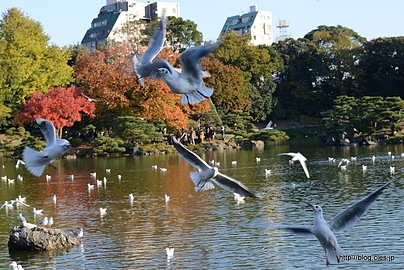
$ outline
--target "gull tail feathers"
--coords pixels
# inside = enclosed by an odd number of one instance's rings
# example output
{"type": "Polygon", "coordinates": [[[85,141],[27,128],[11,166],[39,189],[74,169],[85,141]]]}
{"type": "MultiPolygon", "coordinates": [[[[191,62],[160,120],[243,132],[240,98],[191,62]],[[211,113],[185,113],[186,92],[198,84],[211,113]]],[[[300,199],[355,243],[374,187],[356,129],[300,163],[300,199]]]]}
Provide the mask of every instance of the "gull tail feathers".
{"type": "Polygon", "coordinates": [[[200,87],[199,90],[194,91],[190,93],[184,94],[182,96],[181,103],[186,104],[196,104],[200,102],[209,98],[213,94],[213,90],[212,88],[204,87],[200,87]]]}
{"type": "Polygon", "coordinates": [[[35,150],[27,146],[24,148],[23,155],[23,161],[25,162],[25,166],[31,174],[38,177],[41,176],[44,171],[46,164],[37,161],[41,161],[43,158],[43,154],[42,156],[41,152],[35,150]]]}
{"type": "Polygon", "coordinates": [[[335,251],[332,247],[328,248],[327,249],[327,255],[328,261],[332,264],[336,264],[340,261],[342,260],[340,256],[346,255],[345,254],[345,253],[341,247],[337,244],[336,246],[336,250],[335,251]]]}
{"type": "Polygon", "coordinates": [[[190,175],[192,181],[195,185],[197,187],[194,189],[198,191],[202,190],[206,190],[213,189],[215,188],[212,182],[210,181],[205,181],[207,182],[201,181],[200,174],[196,172],[191,172],[190,175]]]}

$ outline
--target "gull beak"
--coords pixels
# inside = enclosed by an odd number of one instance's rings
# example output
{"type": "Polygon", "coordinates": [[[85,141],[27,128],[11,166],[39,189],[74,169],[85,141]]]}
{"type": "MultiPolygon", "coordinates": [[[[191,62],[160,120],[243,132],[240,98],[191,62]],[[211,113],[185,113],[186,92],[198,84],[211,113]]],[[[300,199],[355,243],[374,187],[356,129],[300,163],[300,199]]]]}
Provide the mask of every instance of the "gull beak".
{"type": "Polygon", "coordinates": [[[308,202],[308,207],[309,205],[312,209],[313,207],[313,205],[309,203],[308,202]]]}

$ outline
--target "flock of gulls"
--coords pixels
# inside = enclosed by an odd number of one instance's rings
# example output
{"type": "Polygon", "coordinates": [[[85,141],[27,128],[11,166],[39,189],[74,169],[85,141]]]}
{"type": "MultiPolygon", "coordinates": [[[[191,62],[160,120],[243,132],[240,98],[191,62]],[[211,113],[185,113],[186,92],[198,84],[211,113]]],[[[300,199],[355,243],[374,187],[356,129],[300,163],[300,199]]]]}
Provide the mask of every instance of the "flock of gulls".
{"type": "MultiPolygon", "coordinates": [[[[274,225],[270,225],[275,229],[285,230],[302,235],[313,235],[317,238],[324,250],[326,255],[326,265],[333,263],[340,263],[341,257],[345,254],[342,248],[338,244],[335,233],[343,231],[354,225],[364,214],[374,201],[378,198],[391,182],[387,182],[370,194],[361,199],[342,211],[329,221],[324,220],[321,206],[308,203],[308,206],[312,208],[314,215],[314,223],[312,226],[304,225],[286,225],[282,224],[274,225]]],[[[244,203],[244,199],[247,197],[260,199],[262,197],[251,190],[242,183],[220,172],[218,168],[221,164],[217,162],[209,162],[211,166],[198,155],[190,150],[173,137],[172,139],[173,145],[177,152],[191,165],[198,170],[190,172],[190,179],[194,183],[196,191],[203,191],[213,189],[216,185],[232,193],[237,203],[244,203]]],[[[65,153],[68,149],[70,145],[67,140],[56,139],[55,129],[52,123],[45,119],[39,118],[36,121],[45,138],[46,146],[43,151],[39,152],[26,146],[24,150],[23,159],[17,162],[16,167],[22,164],[35,176],[41,176],[46,165],[52,166],[52,161],[65,153]]],[[[290,163],[297,161],[301,164],[303,171],[307,178],[311,178],[306,163],[307,159],[300,153],[290,153],[279,153],[278,156],[291,156],[290,163]]],[[[36,224],[28,223],[21,214],[17,217],[21,225],[28,228],[32,228],[38,225],[49,227],[53,225],[53,217],[45,217],[36,224]]],[[[0,209],[7,208],[14,204],[29,207],[26,203],[26,198],[20,196],[14,200],[6,201],[0,208],[0,209]]],[[[342,158],[338,165],[341,169],[354,161],[351,157],[351,160],[342,158]]],[[[166,249],[166,253],[168,260],[174,256],[174,247],[169,245],[166,249]]],[[[84,236],[83,227],[78,230],[71,232],[74,236],[80,238],[84,236]]],[[[42,215],[42,209],[33,208],[34,216],[42,215]]],[[[105,216],[107,208],[100,208],[100,214],[105,216]]],[[[107,182],[105,176],[103,180],[97,180],[97,185],[107,182]]],[[[134,197],[132,193],[128,195],[129,200],[133,202],[134,197]]],[[[170,197],[166,194],[164,199],[167,204],[170,199],[170,197]]],[[[54,194],[51,199],[55,204],[57,199],[54,194]]],[[[94,187],[94,185],[88,185],[89,193],[94,187]]],[[[96,173],[94,172],[89,175],[95,179],[96,173]]],[[[329,162],[336,162],[335,159],[329,158],[329,162]]],[[[236,165],[238,161],[232,161],[232,166],[236,165]]],[[[266,170],[265,174],[270,175],[270,170],[266,170]]],[[[256,162],[260,162],[260,158],[256,158],[256,162]]],[[[73,180],[74,176],[72,175],[68,177],[73,180]]],[[[152,167],[157,170],[157,165],[152,167]]],[[[111,169],[106,169],[107,174],[111,169]]],[[[47,174],[46,179],[51,178],[47,174]]]]}
{"type": "MultiPolygon", "coordinates": [[[[155,59],[162,48],[164,43],[166,30],[166,19],[163,15],[158,28],[154,33],[147,49],[141,57],[134,56],[133,59],[136,72],[142,85],[144,86],[144,78],[148,77],[161,78],[174,93],[182,95],[181,102],[190,106],[208,98],[213,94],[213,89],[204,87],[202,79],[204,73],[199,64],[200,59],[215,50],[220,45],[216,44],[190,48],[181,53],[180,58],[182,70],[176,69],[163,59],[155,59]]],[[[357,220],[361,218],[370,206],[391,182],[387,182],[376,190],[350,206],[328,221],[324,219],[321,206],[312,204],[307,205],[312,208],[314,215],[314,222],[313,226],[301,225],[273,225],[277,229],[287,230],[297,234],[308,235],[315,235],[326,253],[326,265],[333,263],[339,263],[344,252],[338,244],[335,233],[340,232],[354,225],[357,220]]],[[[190,173],[190,177],[195,186],[196,191],[212,190],[216,185],[232,193],[237,203],[244,203],[244,198],[249,197],[258,199],[262,197],[253,192],[242,183],[220,172],[218,168],[218,163],[209,164],[196,154],[188,149],[173,137],[172,141],[176,150],[187,162],[198,170],[190,173]]],[[[40,152],[26,146],[23,152],[23,161],[18,161],[16,167],[23,163],[31,174],[38,177],[42,175],[47,165],[53,166],[52,161],[66,153],[71,145],[66,139],[57,139],[54,125],[46,119],[38,118],[36,122],[43,134],[46,142],[46,147],[40,152]]],[[[279,156],[291,156],[290,162],[299,161],[307,178],[311,178],[306,163],[307,159],[300,153],[278,153],[279,156]]],[[[21,214],[17,217],[21,225],[30,228],[40,225],[50,227],[53,223],[53,217],[45,217],[37,224],[29,224],[21,214]]],[[[0,210],[5,207],[6,209],[14,204],[27,206],[25,199],[20,196],[15,200],[7,201],[1,206],[0,210]]],[[[174,257],[174,247],[168,246],[165,251],[168,259],[174,257]]],[[[343,159],[338,165],[343,171],[351,160],[343,159]]],[[[83,237],[83,227],[78,230],[70,232],[76,237],[83,237]]],[[[42,215],[42,210],[33,208],[34,215],[42,215]]],[[[16,269],[23,269],[15,261],[10,266],[16,269]]],[[[100,207],[100,214],[104,215],[108,209],[100,207]]],[[[107,182],[105,177],[103,181],[97,179],[97,185],[107,182]]],[[[166,193],[164,202],[168,203],[170,198],[166,193]]],[[[133,194],[129,194],[128,199],[133,202],[133,194]]],[[[95,186],[88,184],[89,192],[95,186]]],[[[56,204],[56,194],[51,199],[56,204]]],[[[271,171],[266,169],[265,174],[270,175],[271,171]]],[[[238,161],[232,161],[232,166],[236,165],[238,161]]],[[[96,177],[96,172],[90,175],[96,177]]],[[[48,181],[50,176],[45,176],[48,181]]],[[[330,162],[336,161],[330,158],[330,162]]],[[[165,168],[159,168],[164,172],[165,168]]],[[[390,168],[391,173],[395,169],[390,168]]],[[[73,180],[75,176],[69,176],[73,180]]],[[[255,158],[258,163],[259,158],[255,158]]]]}

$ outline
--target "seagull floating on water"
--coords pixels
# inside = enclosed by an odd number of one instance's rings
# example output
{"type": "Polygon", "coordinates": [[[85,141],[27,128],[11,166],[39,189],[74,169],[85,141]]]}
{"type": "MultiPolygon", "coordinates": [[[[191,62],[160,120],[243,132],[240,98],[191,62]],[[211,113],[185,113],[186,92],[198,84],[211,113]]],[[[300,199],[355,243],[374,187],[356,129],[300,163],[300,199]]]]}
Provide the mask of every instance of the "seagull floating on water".
{"type": "Polygon", "coordinates": [[[13,270],[24,270],[22,266],[15,261],[12,261],[10,264],[10,268],[11,266],[13,270]]]}
{"type": "Polygon", "coordinates": [[[170,195],[169,197],[166,193],[165,195],[165,199],[166,205],[170,199],[170,195]]]}
{"type": "Polygon", "coordinates": [[[186,161],[196,168],[200,170],[200,173],[196,172],[190,172],[191,179],[196,186],[197,191],[201,190],[214,189],[212,182],[229,191],[233,193],[237,193],[242,196],[249,197],[253,197],[257,198],[260,197],[256,195],[240,182],[230,177],[219,172],[217,167],[212,167],[207,164],[203,159],[185,147],[174,137],[172,137],[175,149],[181,154],[186,161]]]}
{"type": "Polygon", "coordinates": [[[42,215],[43,209],[36,209],[34,206],[33,209],[33,214],[36,215],[42,215]]]}
{"type": "Polygon", "coordinates": [[[326,221],[323,217],[322,208],[318,205],[307,204],[313,209],[314,215],[314,226],[300,225],[275,225],[276,228],[292,231],[297,234],[306,235],[312,235],[316,236],[323,248],[326,254],[326,265],[337,262],[339,263],[344,252],[338,243],[334,233],[341,232],[355,224],[360,219],[375,200],[381,195],[383,191],[391,182],[388,182],[367,196],[356,202],[335,216],[330,221],[326,221]]]}
{"type": "Polygon", "coordinates": [[[236,193],[234,193],[234,198],[238,205],[239,204],[244,204],[245,202],[244,200],[245,196],[241,196],[240,194],[236,193]]]}
{"type": "Polygon", "coordinates": [[[26,222],[26,218],[22,216],[22,213],[20,213],[18,217],[19,222],[21,223],[26,222]]]}
{"type": "Polygon", "coordinates": [[[44,171],[46,165],[48,164],[55,169],[57,168],[50,164],[54,160],[65,153],[70,146],[70,142],[65,139],[57,139],[56,136],[55,128],[52,122],[42,118],[37,118],[36,121],[45,138],[46,146],[42,152],[37,151],[27,146],[25,146],[23,153],[23,159],[25,163],[25,166],[31,174],[38,177],[41,176],[44,171]]]}
{"type": "Polygon", "coordinates": [[[299,152],[295,153],[290,152],[288,153],[283,153],[277,154],[278,156],[283,155],[288,155],[292,157],[291,161],[299,161],[308,179],[309,178],[310,178],[309,172],[306,165],[307,158],[305,157],[300,153],[299,152]]]}
{"type": "Polygon", "coordinates": [[[172,258],[174,255],[174,248],[173,246],[170,246],[166,247],[166,252],[167,258],[172,258]]]}
{"type": "Polygon", "coordinates": [[[105,215],[107,211],[107,208],[104,208],[100,207],[99,210],[101,215],[105,215]]]}

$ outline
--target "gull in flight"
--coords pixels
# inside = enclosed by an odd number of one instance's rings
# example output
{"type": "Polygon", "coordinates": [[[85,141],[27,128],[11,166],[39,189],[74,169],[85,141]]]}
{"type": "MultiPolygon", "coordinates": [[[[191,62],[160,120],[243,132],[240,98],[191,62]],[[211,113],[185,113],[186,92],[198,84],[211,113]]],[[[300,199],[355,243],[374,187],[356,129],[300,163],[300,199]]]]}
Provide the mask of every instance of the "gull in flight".
{"type": "Polygon", "coordinates": [[[196,104],[206,99],[209,99],[213,92],[213,88],[204,87],[202,78],[203,74],[199,61],[204,57],[218,48],[218,43],[204,46],[194,47],[188,49],[181,53],[180,58],[182,69],[180,74],[166,61],[162,59],[159,59],[148,65],[148,68],[157,72],[156,77],[161,77],[173,93],[182,94],[181,103],[186,104],[196,104]]]}
{"type": "Polygon", "coordinates": [[[70,146],[70,144],[67,140],[63,139],[57,139],[54,125],[49,121],[45,119],[41,118],[37,118],[36,121],[45,138],[46,146],[41,153],[27,146],[25,146],[23,153],[23,159],[25,163],[25,167],[29,170],[31,174],[38,177],[41,176],[47,164],[51,166],[56,169],[56,167],[52,166],[51,162],[66,152],[70,146]]]}
{"type": "Polygon", "coordinates": [[[25,165],[25,162],[23,160],[19,159],[18,158],[16,165],[14,166],[18,169],[20,164],[25,165]]]}
{"type": "Polygon", "coordinates": [[[300,153],[299,152],[295,153],[290,152],[288,153],[283,153],[277,154],[278,156],[283,155],[288,155],[292,157],[291,161],[299,161],[308,179],[309,178],[310,178],[309,172],[306,165],[307,158],[305,157],[300,153]]]}
{"type": "Polygon", "coordinates": [[[93,102],[100,101],[89,97],[83,93],[80,94],[90,102],[93,102]]]}
{"type": "Polygon", "coordinates": [[[301,235],[314,235],[318,239],[326,254],[326,263],[327,267],[331,263],[340,262],[341,257],[345,253],[338,244],[337,240],[334,233],[341,232],[355,224],[364,214],[371,205],[383,191],[391,182],[388,182],[369,195],[356,202],[338,214],[328,221],[324,220],[322,209],[320,205],[307,204],[313,209],[314,215],[314,226],[300,225],[275,225],[276,228],[288,230],[301,235]]]}
{"type": "Polygon", "coordinates": [[[237,193],[241,196],[258,198],[260,197],[252,192],[245,186],[240,182],[230,177],[219,172],[217,167],[212,167],[208,165],[205,161],[193,152],[189,150],[185,147],[174,137],[172,137],[175,149],[181,154],[186,161],[196,168],[199,169],[200,173],[196,172],[190,172],[191,179],[196,186],[196,191],[203,190],[213,189],[214,187],[213,183],[233,193],[237,193]]]}
{"type": "Polygon", "coordinates": [[[153,35],[149,42],[147,50],[143,54],[140,58],[140,60],[138,60],[136,55],[133,56],[134,68],[142,86],[144,86],[144,77],[150,76],[154,70],[150,68],[150,63],[151,65],[153,60],[161,50],[164,44],[165,37],[166,33],[166,19],[164,11],[160,20],[159,27],[153,34],[153,35]]]}

